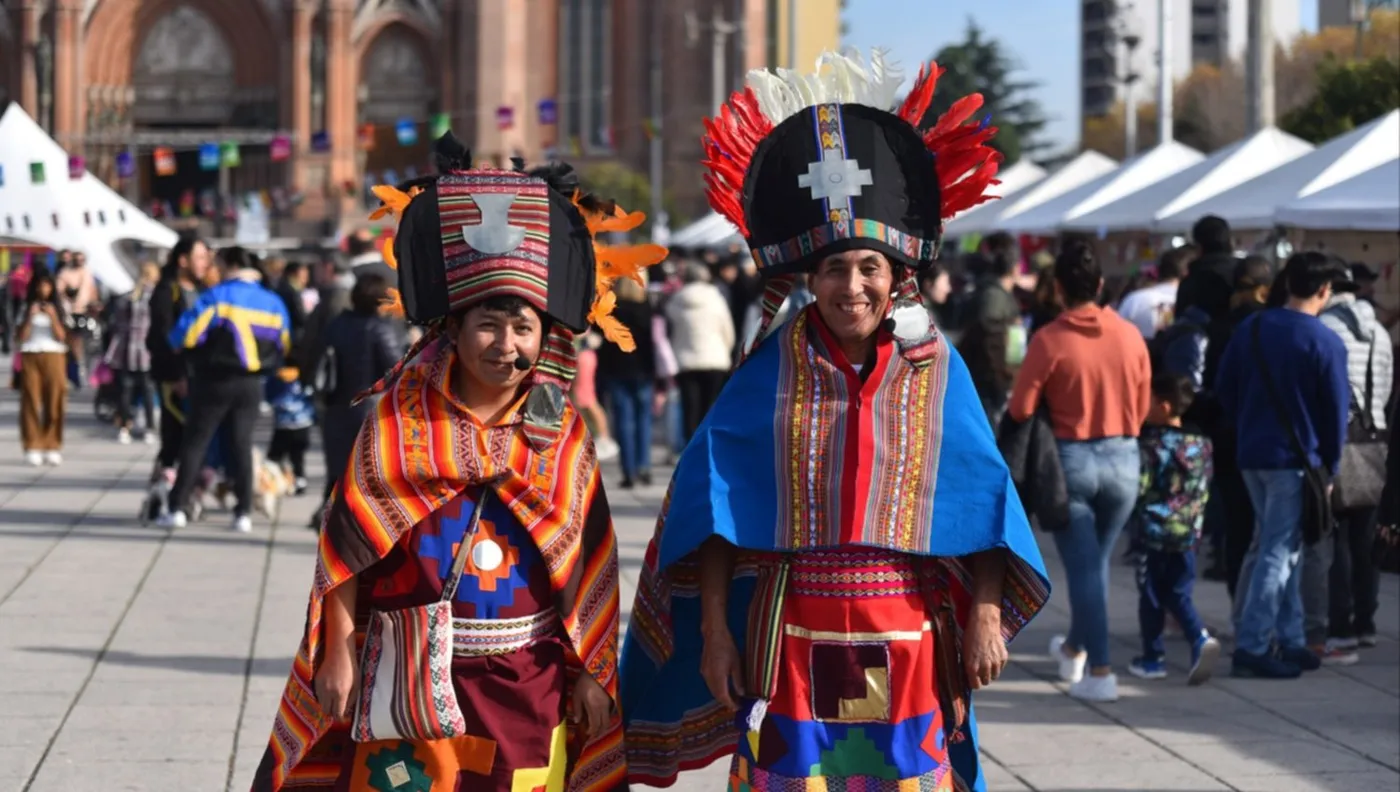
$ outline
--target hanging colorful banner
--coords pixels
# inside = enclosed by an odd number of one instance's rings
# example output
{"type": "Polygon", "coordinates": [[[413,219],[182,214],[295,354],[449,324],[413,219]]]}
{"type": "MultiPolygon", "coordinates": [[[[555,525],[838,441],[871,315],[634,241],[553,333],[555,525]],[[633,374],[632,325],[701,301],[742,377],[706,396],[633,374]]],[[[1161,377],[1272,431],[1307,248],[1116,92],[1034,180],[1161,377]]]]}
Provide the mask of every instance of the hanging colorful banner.
{"type": "Polygon", "coordinates": [[[222,144],[220,151],[220,163],[222,167],[231,168],[241,167],[241,152],[238,143],[231,141],[227,141],[222,144]]]}
{"type": "Polygon", "coordinates": [[[135,158],[130,151],[122,151],[117,153],[115,160],[116,173],[119,179],[129,179],[135,177],[135,158]]]}
{"type": "Polygon", "coordinates": [[[499,130],[508,130],[513,126],[514,116],[513,108],[506,106],[499,106],[496,112],[496,119],[499,130]]]}
{"type": "Polygon", "coordinates": [[[331,142],[329,133],[323,130],[313,133],[311,140],[311,148],[313,152],[322,153],[330,152],[331,146],[331,142]]]}
{"type": "Polygon", "coordinates": [[[449,114],[445,113],[437,113],[432,116],[430,123],[430,136],[434,141],[444,136],[451,129],[451,118],[449,114]]]}
{"type": "Polygon", "coordinates": [[[77,155],[69,156],[68,165],[68,171],[70,180],[80,180],[86,172],[86,165],[84,157],[77,155]]]}
{"type": "Polygon", "coordinates": [[[201,170],[206,171],[214,171],[219,169],[220,163],[220,150],[218,145],[214,143],[205,143],[200,146],[199,151],[199,165],[201,170]]]}
{"type": "Polygon", "coordinates": [[[358,147],[364,151],[372,151],[375,147],[375,125],[371,123],[367,123],[360,126],[358,130],[357,137],[358,147]]]}
{"type": "Polygon", "coordinates": [[[44,162],[30,162],[30,168],[31,182],[36,185],[40,185],[44,184],[46,180],[44,162]]]}
{"type": "Polygon", "coordinates": [[[558,120],[558,112],[557,101],[552,98],[547,98],[539,101],[538,106],[538,120],[541,125],[555,125],[558,120]]]}
{"type": "Polygon", "coordinates": [[[199,201],[200,213],[208,217],[213,217],[217,211],[217,192],[213,189],[206,189],[200,193],[199,201]]]}
{"type": "Polygon", "coordinates": [[[290,138],[284,135],[276,135],[269,144],[269,156],[272,161],[277,162],[284,161],[290,158],[291,154],[291,143],[290,138]]]}
{"type": "Polygon", "coordinates": [[[414,146],[418,141],[418,127],[416,121],[406,118],[402,118],[396,124],[395,130],[398,143],[402,146],[414,146]]]}
{"type": "Polygon", "coordinates": [[[5,276],[9,274],[11,267],[10,249],[6,248],[0,248],[0,276],[5,276]]]}
{"type": "Polygon", "coordinates": [[[196,200],[194,190],[188,189],[183,191],[180,197],[179,212],[182,217],[190,217],[195,212],[196,200]]]}
{"type": "Polygon", "coordinates": [[[176,157],[172,149],[163,147],[154,149],[153,157],[155,170],[158,176],[167,177],[175,175],[177,171],[176,157]]]}

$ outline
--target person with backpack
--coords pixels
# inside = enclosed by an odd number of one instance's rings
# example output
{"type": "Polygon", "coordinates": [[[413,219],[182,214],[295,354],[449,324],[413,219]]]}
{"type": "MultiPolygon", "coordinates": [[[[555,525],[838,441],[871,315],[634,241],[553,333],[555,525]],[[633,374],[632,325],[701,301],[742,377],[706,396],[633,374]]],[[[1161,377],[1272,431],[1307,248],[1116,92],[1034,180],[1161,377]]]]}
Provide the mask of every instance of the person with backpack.
{"type": "MultiPolygon", "coordinates": [[[[1334,543],[1320,543],[1318,575],[1305,575],[1304,586],[1318,595],[1304,600],[1309,644],[1322,656],[1324,664],[1352,664],[1359,659],[1354,650],[1360,646],[1372,647],[1377,645],[1375,615],[1378,605],[1378,573],[1373,563],[1378,504],[1338,510],[1334,543]]],[[[1334,282],[1331,300],[1319,319],[1342,339],[1347,351],[1347,373],[1351,392],[1349,433],[1365,434],[1373,431],[1383,437],[1388,437],[1387,406],[1391,400],[1394,375],[1393,349],[1373,306],[1358,296],[1359,286],[1352,269],[1345,269],[1345,276],[1334,282]]]]}
{"type": "Polygon", "coordinates": [[[1215,389],[1226,419],[1236,427],[1239,463],[1256,515],[1255,536],[1242,568],[1234,616],[1236,637],[1233,675],[1283,680],[1320,667],[1321,659],[1306,646],[1298,558],[1304,544],[1322,541],[1328,528],[1331,481],[1339,469],[1350,398],[1346,349],[1340,338],[1316,318],[1330,299],[1339,268],[1322,253],[1304,251],[1289,258],[1282,275],[1289,297],[1284,307],[1262,311],[1244,322],[1224,353],[1215,389]]]}

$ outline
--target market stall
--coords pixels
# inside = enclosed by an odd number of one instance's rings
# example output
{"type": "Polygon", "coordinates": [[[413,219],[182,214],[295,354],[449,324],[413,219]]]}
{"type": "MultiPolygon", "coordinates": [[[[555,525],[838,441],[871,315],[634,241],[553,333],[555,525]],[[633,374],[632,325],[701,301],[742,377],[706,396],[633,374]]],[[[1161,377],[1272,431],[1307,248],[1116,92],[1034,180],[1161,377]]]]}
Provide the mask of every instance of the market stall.
{"type": "Polygon", "coordinates": [[[71,156],[51,138],[17,104],[12,102],[0,118],[0,237],[54,249],[83,250],[95,277],[109,290],[120,293],[129,290],[133,283],[129,268],[118,256],[117,243],[135,241],[151,248],[168,248],[176,242],[177,232],[153,220],[86,170],[81,158],[71,156]]]}

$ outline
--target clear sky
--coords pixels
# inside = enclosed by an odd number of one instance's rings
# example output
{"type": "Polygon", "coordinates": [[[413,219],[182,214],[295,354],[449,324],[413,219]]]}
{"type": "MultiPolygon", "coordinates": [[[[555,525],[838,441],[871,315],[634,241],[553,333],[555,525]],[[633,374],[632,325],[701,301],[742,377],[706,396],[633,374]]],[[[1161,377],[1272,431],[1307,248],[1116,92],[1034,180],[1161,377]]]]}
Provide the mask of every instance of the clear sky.
{"type": "MultiPolygon", "coordinates": [[[[849,32],[843,44],[867,52],[878,45],[890,51],[912,77],[919,65],[943,46],[962,40],[969,19],[975,20],[987,36],[998,39],[1008,53],[1025,69],[1021,77],[1042,83],[1035,93],[1050,120],[1047,135],[1061,149],[1076,144],[1078,136],[1078,0],[848,0],[845,18],[849,32]]],[[[1310,30],[1316,27],[1317,0],[1273,0],[1277,2],[1299,2],[1302,27],[1310,30]]]]}

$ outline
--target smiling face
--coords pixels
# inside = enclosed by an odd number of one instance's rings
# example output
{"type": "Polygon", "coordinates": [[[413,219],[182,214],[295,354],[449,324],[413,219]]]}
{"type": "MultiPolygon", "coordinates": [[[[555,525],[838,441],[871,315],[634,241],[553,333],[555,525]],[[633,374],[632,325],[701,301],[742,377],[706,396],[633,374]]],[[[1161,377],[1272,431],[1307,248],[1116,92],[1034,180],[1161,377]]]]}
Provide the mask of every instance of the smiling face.
{"type": "MultiPolygon", "coordinates": [[[[868,250],[854,250],[828,256],[817,267],[810,279],[810,287],[822,319],[837,341],[848,351],[862,346],[871,341],[888,312],[894,277],[892,265],[883,254],[868,250]]],[[[862,360],[852,359],[855,364],[862,360]]]]}
{"type": "Polygon", "coordinates": [[[457,354],[460,372],[474,388],[494,394],[516,390],[529,373],[529,369],[521,370],[515,367],[516,358],[523,358],[532,364],[538,359],[543,337],[543,328],[540,316],[521,300],[505,305],[494,305],[490,302],[470,308],[449,326],[457,354]]]}

